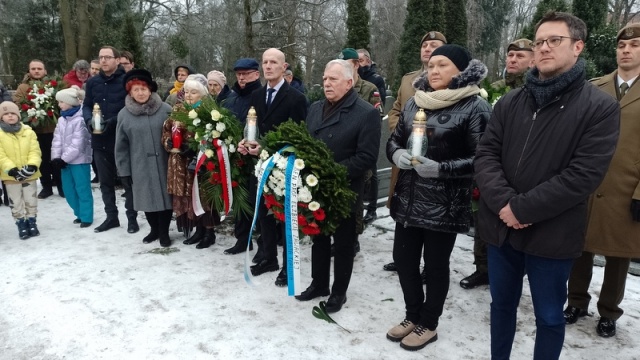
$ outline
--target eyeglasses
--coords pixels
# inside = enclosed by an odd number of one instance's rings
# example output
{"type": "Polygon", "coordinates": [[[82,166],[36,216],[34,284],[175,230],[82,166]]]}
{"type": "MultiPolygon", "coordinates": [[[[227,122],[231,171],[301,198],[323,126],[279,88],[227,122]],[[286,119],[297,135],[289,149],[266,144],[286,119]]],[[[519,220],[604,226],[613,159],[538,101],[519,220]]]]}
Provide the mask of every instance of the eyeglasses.
{"type": "Polygon", "coordinates": [[[114,56],[99,56],[98,59],[101,60],[107,60],[107,61],[112,59],[116,59],[115,58],[114,56]]]}
{"type": "Polygon", "coordinates": [[[546,42],[549,48],[556,48],[562,43],[563,39],[570,39],[575,41],[580,40],[566,36],[552,36],[546,39],[537,40],[533,42],[533,50],[539,50],[544,44],[546,42]]]}

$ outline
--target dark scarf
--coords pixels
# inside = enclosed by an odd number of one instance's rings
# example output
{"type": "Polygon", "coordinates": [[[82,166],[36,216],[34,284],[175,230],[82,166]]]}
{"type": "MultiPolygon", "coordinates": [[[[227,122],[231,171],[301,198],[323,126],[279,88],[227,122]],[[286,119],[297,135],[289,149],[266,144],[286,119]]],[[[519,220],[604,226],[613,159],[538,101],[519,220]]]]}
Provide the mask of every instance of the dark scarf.
{"type": "Polygon", "coordinates": [[[6,123],[5,122],[0,120],[0,129],[5,132],[8,133],[17,133],[22,127],[22,123],[20,122],[11,125],[6,123]]]}
{"type": "Polygon", "coordinates": [[[80,110],[81,107],[79,106],[75,106],[67,110],[61,110],[60,114],[61,116],[66,118],[71,116],[75,114],[76,112],[80,110]]]}
{"type": "Polygon", "coordinates": [[[527,72],[526,79],[526,83],[525,87],[531,92],[535,99],[537,108],[541,108],[563,92],[567,87],[575,81],[581,79],[586,79],[585,60],[581,58],[579,58],[575,65],[570,70],[550,79],[542,80],[539,79],[539,70],[534,68],[527,72]]]}
{"type": "Polygon", "coordinates": [[[135,116],[144,115],[152,115],[156,113],[163,103],[159,95],[153,92],[150,97],[146,103],[141,104],[137,102],[129,95],[126,96],[125,101],[125,107],[129,112],[135,116]]]}
{"type": "Polygon", "coordinates": [[[255,90],[261,87],[262,86],[259,79],[258,79],[254,81],[246,84],[244,88],[240,88],[239,84],[236,82],[233,86],[233,90],[237,93],[239,97],[243,97],[248,95],[252,93],[255,90]]]}
{"type": "Polygon", "coordinates": [[[324,121],[331,117],[334,113],[338,111],[342,105],[350,96],[354,91],[354,88],[350,88],[341,99],[334,103],[332,103],[327,100],[325,100],[323,107],[323,121],[324,121]]]}

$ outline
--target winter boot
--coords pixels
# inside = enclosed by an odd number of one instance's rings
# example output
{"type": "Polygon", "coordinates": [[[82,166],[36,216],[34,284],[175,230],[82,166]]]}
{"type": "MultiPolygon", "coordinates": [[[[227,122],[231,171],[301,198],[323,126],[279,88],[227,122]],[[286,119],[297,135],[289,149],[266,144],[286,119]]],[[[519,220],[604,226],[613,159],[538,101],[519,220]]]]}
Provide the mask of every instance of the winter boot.
{"type": "Polygon", "coordinates": [[[204,238],[196,245],[196,248],[199,249],[207,248],[214,244],[215,244],[216,236],[214,229],[215,228],[207,228],[206,231],[204,238]]]}
{"type": "Polygon", "coordinates": [[[19,235],[20,239],[25,240],[29,238],[30,237],[29,232],[28,224],[26,220],[27,219],[22,218],[17,221],[15,221],[19,231],[19,235]]]}
{"type": "Polygon", "coordinates": [[[40,233],[37,227],[36,222],[36,218],[34,217],[32,217],[28,219],[28,224],[27,222],[28,228],[28,232],[30,237],[34,237],[40,235],[40,233]]]}
{"type": "Polygon", "coordinates": [[[206,233],[206,229],[204,226],[198,225],[194,234],[183,242],[183,244],[187,245],[191,245],[199,243],[199,242],[205,238],[206,233]]]}

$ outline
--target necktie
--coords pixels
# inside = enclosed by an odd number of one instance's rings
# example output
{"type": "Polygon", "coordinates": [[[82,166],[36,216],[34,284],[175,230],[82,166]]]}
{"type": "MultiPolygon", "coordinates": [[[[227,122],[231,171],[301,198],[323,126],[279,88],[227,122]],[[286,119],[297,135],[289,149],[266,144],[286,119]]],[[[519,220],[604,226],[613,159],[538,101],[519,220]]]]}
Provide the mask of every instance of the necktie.
{"type": "Polygon", "coordinates": [[[629,85],[625,82],[620,85],[620,94],[622,98],[625,95],[629,88],[629,85]]]}
{"type": "Polygon", "coordinates": [[[271,105],[272,101],[273,94],[276,90],[274,88],[270,88],[267,90],[268,94],[266,103],[267,107],[267,108],[271,105]]]}

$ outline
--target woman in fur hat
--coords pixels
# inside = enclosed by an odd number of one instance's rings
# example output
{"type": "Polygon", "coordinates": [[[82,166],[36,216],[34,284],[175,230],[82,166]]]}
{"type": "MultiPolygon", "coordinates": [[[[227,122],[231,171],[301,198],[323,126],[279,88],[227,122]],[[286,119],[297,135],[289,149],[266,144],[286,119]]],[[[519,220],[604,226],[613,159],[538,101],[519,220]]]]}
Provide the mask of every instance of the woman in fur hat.
{"type": "Polygon", "coordinates": [[[124,76],[123,83],[128,94],[125,99],[125,106],[118,114],[118,120],[116,131],[115,157],[118,174],[123,180],[130,183],[133,195],[133,206],[136,211],[144,211],[151,229],[149,234],[143,238],[143,243],[150,243],[159,239],[161,246],[166,247],[172,245],[168,234],[172,213],[172,200],[167,190],[167,169],[168,157],[167,153],[162,147],[161,137],[163,124],[171,112],[171,107],[162,101],[157,92],[157,86],[149,71],[142,69],[133,69],[124,76]]]}
{"type": "Polygon", "coordinates": [[[477,60],[473,60],[466,49],[457,45],[444,45],[433,51],[427,67],[427,73],[417,78],[414,85],[417,90],[415,96],[409,100],[400,116],[398,124],[387,143],[387,157],[401,169],[391,202],[390,213],[396,222],[393,257],[398,269],[399,280],[404,296],[406,312],[402,322],[388,331],[387,338],[398,343],[407,350],[417,350],[438,339],[436,330],[449,289],[449,259],[458,233],[466,233],[470,227],[471,209],[471,186],[473,178],[473,160],[477,144],[490,116],[491,106],[479,96],[480,89],[478,85],[487,74],[486,66],[477,60]],[[414,117],[423,115],[422,110],[426,115],[426,146],[414,148],[408,141],[413,137],[414,117]],[[420,274],[420,263],[423,245],[425,247],[426,293],[420,274]]]}

